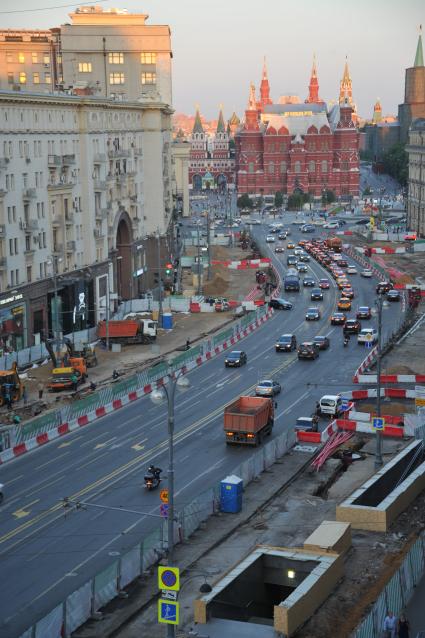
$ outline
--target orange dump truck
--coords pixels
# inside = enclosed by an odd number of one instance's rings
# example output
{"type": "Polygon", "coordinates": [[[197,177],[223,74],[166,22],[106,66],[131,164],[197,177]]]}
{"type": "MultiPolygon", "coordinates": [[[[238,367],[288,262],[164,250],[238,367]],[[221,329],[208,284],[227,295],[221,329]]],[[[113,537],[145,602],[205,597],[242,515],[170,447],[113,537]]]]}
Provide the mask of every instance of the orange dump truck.
{"type": "Polygon", "coordinates": [[[342,240],[338,237],[333,236],[326,239],[325,244],[326,246],[336,252],[340,253],[342,250],[342,240]]]}
{"type": "Polygon", "coordinates": [[[157,322],[150,320],[117,320],[108,322],[108,328],[105,321],[99,322],[97,331],[98,337],[105,342],[107,335],[110,343],[120,343],[124,345],[135,344],[145,344],[153,342],[157,336],[157,322]]]}
{"type": "Polygon", "coordinates": [[[273,399],[261,397],[247,396],[241,396],[237,400],[225,407],[224,414],[224,430],[227,444],[243,444],[256,446],[260,444],[265,436],[270,434],[272,430],[274,422],[274,403],[273,399]]]}

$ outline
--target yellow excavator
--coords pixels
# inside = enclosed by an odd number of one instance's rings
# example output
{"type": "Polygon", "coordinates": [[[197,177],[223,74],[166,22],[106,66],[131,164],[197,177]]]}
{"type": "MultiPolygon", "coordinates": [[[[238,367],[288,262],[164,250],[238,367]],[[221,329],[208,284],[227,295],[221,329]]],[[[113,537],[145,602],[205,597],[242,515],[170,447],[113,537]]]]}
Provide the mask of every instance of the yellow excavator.
{"type": "Polygon", "coordinates": [[[10,404],[18,401],[22,398],[23,390],[23,385],[19,376],[16,362],[13,362],[11,370],[4,370],[0,371],[0,406],[8,405],[10,399],[10,404]]]}

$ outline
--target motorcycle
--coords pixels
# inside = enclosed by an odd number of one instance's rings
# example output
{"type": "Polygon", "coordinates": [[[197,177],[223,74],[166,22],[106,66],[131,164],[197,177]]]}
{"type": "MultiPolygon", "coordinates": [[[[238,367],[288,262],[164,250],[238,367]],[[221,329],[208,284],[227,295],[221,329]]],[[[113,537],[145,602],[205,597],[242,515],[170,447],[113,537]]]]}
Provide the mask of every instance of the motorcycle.
{"type": "Polygon", "coordinates": [[[349,342],[349,338],[345,337],[344,338],[343,345],[344,347],[348,346],[349,342]]]}
{"type": "Polygon", "coordinates": [[[160,476],[152,474],[149,473],[144,476],[144,480],[145,488],[150,491],[151,491],[159,487],[161,480],[160,476]]]}

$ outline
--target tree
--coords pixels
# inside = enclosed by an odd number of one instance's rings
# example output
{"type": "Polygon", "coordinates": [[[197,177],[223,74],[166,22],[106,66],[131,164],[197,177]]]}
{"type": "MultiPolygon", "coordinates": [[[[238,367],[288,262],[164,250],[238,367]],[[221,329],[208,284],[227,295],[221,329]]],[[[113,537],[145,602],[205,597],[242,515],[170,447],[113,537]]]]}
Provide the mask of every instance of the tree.
{"type": "Polygon", "coordinates": [[[287,206],[289,210],[298,210],[302,207],[303,203],[303,196],[302,194],[297,192],[290,195],[289,194],[287,206]]]}
{"type": "Polygon", "coordinates": [[[275,194],[274,204],[276,208],[278,208],[282,207],[283,203],[283,195],[281,191],[277,191],[275,194]]]}
{"type": "Polygon", "coordinates": [[[244,194],[238,197],[237,202],[237,207],[240,208],[252,208],[253,204],[252,201],[247,193],[244,194]]]}
{"type": "Polygon", "coordinates": [[[390,148],[382,157],[382,163],[384,172],[390,175],[399,182],[403,186],[407,185],[408,171],[408,156],[405,150],[405,146],[401,143],[397,143],[390,148]]]}
{"type": "Polygon", "coordinates": [[[336,197],[334,191],[327,189],[322,192],[322,205],[325,205],[330,204],[336,201],[336,197]]]}
{"type": "Polygon", "coordinates": [[[371,190],[369,186],[367,186],[363,191],[362,196],[365,197],[370,196],[371,194],[371,190]]]}

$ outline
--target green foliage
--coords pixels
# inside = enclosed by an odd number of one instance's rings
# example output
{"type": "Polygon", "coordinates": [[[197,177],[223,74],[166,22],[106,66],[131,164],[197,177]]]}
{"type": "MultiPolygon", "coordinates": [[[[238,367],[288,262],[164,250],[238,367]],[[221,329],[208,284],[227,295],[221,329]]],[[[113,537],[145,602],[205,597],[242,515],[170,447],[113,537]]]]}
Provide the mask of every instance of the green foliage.
{"type": "Polygon", "coordinates": [[[365,197],[370,196],[371,194],[371,190],[369,186],[367,186],[363,191],[362,196],[365,197]]]}
{"type": "Polygon", "coordinates": [[[391,147],[382,157],[382,164],[385,172],[397,180],[403,186],[407,184],[408,172],[408,156],[405,150],[405,145],[398,143],[391,147]]]}
{"type": "Polygon", "coordinates": [[[252,208],[253,204],[253,203],[248,194],[246,193],[238,197],[237,202],[237,207],[240,208],[252,208]]]}
{"type": "Polygon", "coordinates": [[[297,192],[292,194],[288,197],[288,201],[287,205],[289,210],[300,210],[304,204],[310,201],[310,193],[303,193],[297,192]]]}
{"type": "Polygon", "coordinates": [[[275,207],[280,208],[283,204],[283,195],[281,191],[277,191],[275,194],[275,196],[274,203],[275,207]]]}
{"type": "Polygon", "coordinates": [[[374,158],[373,157],[373,153],[369,150],[360,150],[359,152],[360,160],[368,162],[372,162],[374,158]]]}
{"type": "Polygon", "coordinates": [[[325,205],[330,204],[336,201],[336,197],[334,191],[326,189],[322,194],[322,204],[325,205]]]}

